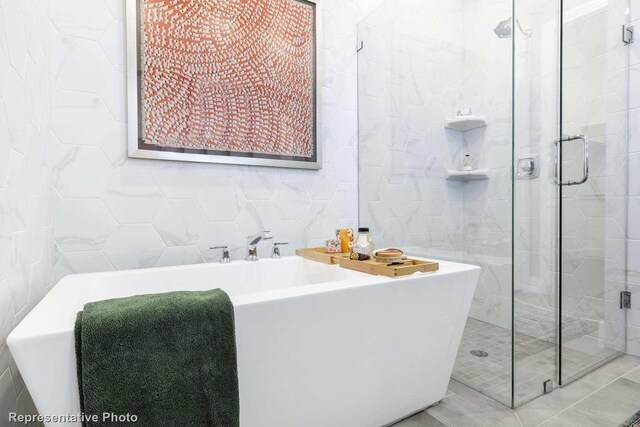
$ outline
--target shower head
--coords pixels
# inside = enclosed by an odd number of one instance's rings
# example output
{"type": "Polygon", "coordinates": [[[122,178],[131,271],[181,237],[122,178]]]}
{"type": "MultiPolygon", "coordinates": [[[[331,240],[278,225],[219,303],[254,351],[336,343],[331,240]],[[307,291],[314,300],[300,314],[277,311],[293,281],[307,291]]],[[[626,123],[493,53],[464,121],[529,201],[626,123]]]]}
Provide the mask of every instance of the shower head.
{"type": "MultiPolygon", "coordinates": [[[[494,33],[501,39],[508,38],[512,37],[513,30],[512,29],[512,17],[500,22],[494,29],[494,33]]],[[[530,38],[532,35],[532,29],[524,29],[518,19],[516,19],[516,23],[520,32],[522,33],[525,38],[530,38]]]]}
{"type": "Polygon", "coordinates": [[[512,36],[512,30],[511,23],[512,19],[511,17],[501,22],[494,28],[494,32],[499,38],[503,39],[504,38],[508,38],[512,36]]]}

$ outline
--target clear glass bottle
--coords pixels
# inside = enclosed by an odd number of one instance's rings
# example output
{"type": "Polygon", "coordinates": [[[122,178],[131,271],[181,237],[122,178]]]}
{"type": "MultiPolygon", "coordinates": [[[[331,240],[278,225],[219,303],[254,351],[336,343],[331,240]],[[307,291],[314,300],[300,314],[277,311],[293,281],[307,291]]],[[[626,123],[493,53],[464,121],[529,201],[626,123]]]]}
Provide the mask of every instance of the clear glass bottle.
{"type": "Polygon", "coordinates": [[[365,255],[372,257],[375,249],[373,242],[370,235],[369,228],[365,227],[358,228],[358,236],[355,243],[354,248],[354,252],[358,254],[365,255]]]}
{"type": "Polygon", "coordinates": [[[463,160],[463,170],[466,171],[472,171],[473,169],[473,158],[470,156],[472,155],[466,154],[463,160]]]}

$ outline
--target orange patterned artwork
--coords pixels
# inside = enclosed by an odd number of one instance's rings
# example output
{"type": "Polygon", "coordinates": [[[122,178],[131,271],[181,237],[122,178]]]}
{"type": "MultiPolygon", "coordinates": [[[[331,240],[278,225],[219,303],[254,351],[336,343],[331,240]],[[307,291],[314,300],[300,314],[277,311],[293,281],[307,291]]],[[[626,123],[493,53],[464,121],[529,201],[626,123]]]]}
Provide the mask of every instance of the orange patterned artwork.
{"type": "Polygon", "coordinates": [[[315,4],[304,0],[139,0],[138,17],[138,91],[139,149],[165,152],[203,154],[315,162],[317,150],[316,135],[315,4]]]}

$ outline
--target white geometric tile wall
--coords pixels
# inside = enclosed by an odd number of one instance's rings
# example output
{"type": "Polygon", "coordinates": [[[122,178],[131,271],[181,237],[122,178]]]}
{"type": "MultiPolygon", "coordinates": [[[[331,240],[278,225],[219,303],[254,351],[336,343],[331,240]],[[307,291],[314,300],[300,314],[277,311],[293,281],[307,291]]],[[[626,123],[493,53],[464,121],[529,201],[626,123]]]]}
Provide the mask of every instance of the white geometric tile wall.
{"type": "Polygon", "coordinates": [[[322,171],[315,172],[130,160],[126,156],[126,128],[124,0],[0,0],[0,314],[0,418],[10,411],[35,412],[31,400],[5,344],[5,337],[57,280],[67,274],[215,261],[220,255],[209,250],[210,245],[229,244],[235,259],[244,257],[245,235],[270,227],[278,239],[292,243],[286,250],[322,242],[338,226],[356,227],[357,206],[355,33],[357,20],[378,6],[382,0],[325,0],[320,4],[324,22],[323,45],[324,77],[322,83],[321,134],[324,162],[322,171]]]}
{"type": "MultiPolygon", "coordinates": [[[[559,24],[557,17],[557,6],[552,2],[523,1],[517,12],[517,17],[524,29],[531,29],[530,36],[523,35],[519,30],[514,30],[516,35],[515,76],[514,131],[515,159],[533,155],[538,159],[539,177],[529,180],[515,180],[514,207],[515,216],[514,287],[514,329],[519,333],[554,343],[557,339],[557,302],[558,283],[557,250],[558,246],[557,229],[557,189],[552,180],[553,162],[552,142],[557,138],[559,117],[557,101],[559,64],[556,55],[559,24]]],[[[528,373],[519,367],[516,359],[516,380],[521,382],[528,373]]],[[[555,377],[555,366],[547,366],[546,369],[550,379],[555,377]]],[[[538,348],[532,347],[529,352],[544,351],[544,342],[535,342],[543,345],[538,348]]]]}
{"type": "Polygon", "coordinates": [[[0,1],[0,424],[5,426],[9,412],[35,413],[29,394],[11,357],[5,341],[11,330],[40,300],[53,283],[53,249],[52,212],[54,201],[52,197],[51,176],[45,142],[49,116],[49,62],[51,55],[49,44],[50,27],[46,15],[46,3],[40,0],[20,1],[0,1]]]}
{"type": "MultiPolygon", "coordinates": [[[[271,230],[277,240],[291,243],[282,250],[289,255],[298,247],[323,244],[337,226],[357,227],[357,178],[356,24],[359,17],[376,7],[381,1],[321,1],[323,21],[323,70],[320,136],[323,152],[323,168],[320,172],[126,159],[126,101],[124,0],[50,0],[49,17],[54,29],[51,75],[53,89],[51,126],[48,140],[48,153],[54,159],[53,182],[59,202],[54,215],[57,261],[55,267],[56,281],[68,274],[93,271],[115,270],[216,261],[222,255],[209,247],[229,244],[233,260],[245,257],[246,237],[261,230],[271,230]]],[[[270,255],[269,243],[260,248],[264,257],[270,255]]]]}
{"type": "MultiPolygon", "coordinates": [[[[512,298],[511,280],[512,212],[511,165],[512,139],[511,39],[499,39],[492,30],[498,22],[512,14],[512,5],[506,1],[466,0],[464,7],[465,58],[464,71],[463,104],[477,114],[487,117],[487,128],[465,132],[464,154],[469,154],[474,158],[475,167],[488,169],[488,180],[464,183],[463,188],[464,240],[466,257],[470,262],[480,264],[483,270],[472,312],[475,318],[511,330],[512,298]]],[[[457,158],[455,168],[459,169],[463,158],[457,158]]]]}
{"type": "Polygon", "coordinates": [[[390,1],[360,24],[360,35],[365,47],[359,54],[360,96],[360,221],[372,227],[374,240],[381,246],[404,246],[416,253],[478,264],[483,270],[471,310],[471,317],[509,328],[511,323],[510,252],[511,246],[510,131],[510,42],[496,38],[491,29],[497,17],[510,14],[510,3],[501,1],[489,3],[463,0],[450,2],[390,1]],[[488,117],[488,128],[464,133],[444,128],[445,118],[468,106],[477,114],[488,117]],[[461,169],[463,157],[468,153],[474,157],[476,168],[489,168],[489,181],[463,183],[445,180],[446,169],[461,169]]]}
{"type": "Polygon", "coordinates": [[[445,186],[444,173],[461,151],[464,143],[461,134],[444,130],[444,116],[461,107],[464,55],[464,42],[461,35],[463,24],[456,16],[462,12],[462,1],[446,4],[390,1],[360,24],[359,36],[365,47],[359,54],[360,96],[360,221],[371,227],[374,240],[380,246],[413,244],[453,250],[462,248],[461,223],[456,216],[461,217],[462,187],[455,183],[445,186]],[[423,28],[436,28],[445,32],[433,31],[434,43],[427,43],[423,28]]]}

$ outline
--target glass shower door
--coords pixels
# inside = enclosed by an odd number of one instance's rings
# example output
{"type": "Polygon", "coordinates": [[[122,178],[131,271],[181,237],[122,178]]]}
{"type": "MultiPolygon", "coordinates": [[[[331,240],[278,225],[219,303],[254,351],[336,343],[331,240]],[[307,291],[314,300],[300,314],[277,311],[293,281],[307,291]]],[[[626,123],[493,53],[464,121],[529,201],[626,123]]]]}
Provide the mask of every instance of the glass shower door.
{"type": "Polygon", "coordinates": [[[560,280],[559,376],[560,384],[565,385],[624,352],[626,347],[626,325],[625,310],[621,308],[621,294],[626,288],[626,210],[627,166],[628,50],[623,39],[623,26],[628,20],[628,0],[572,0],[562,2],[561,135],[554,145],[555,174],[553,178],[560,192],[560,280]]]}

